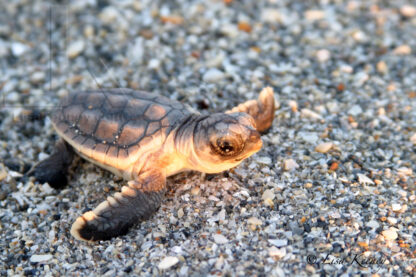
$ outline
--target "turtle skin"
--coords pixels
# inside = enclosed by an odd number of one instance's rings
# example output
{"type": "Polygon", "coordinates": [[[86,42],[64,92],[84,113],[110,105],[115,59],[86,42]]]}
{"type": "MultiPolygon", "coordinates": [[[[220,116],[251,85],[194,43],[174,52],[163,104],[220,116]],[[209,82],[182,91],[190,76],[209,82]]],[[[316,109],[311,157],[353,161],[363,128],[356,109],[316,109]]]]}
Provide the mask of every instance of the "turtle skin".
{"type": "Polygon", "coordinates": [[[209,173],[221,172],[237,165],[244,159],[260,150],[262,144],[259,132],[263,132],[271,127],[275,108],[272,88],[264,88],[257,100],[250,100],[225,113],[218,113],[204,116],[188,111],[183,104],[160,95],[128,89],[105,89],[73,92],[63,99],[52,115],[52,124],[61,138],[51,156],[35,165],[29,172],[40,182],[47,182],[55,188],[62,188],[66,183],[66,173],[75,153],[87,160],[116,174],[128,181],[121,191],[109,197],[93,210],[85,213],[76,219],[71,228],[71,235],[79,240],[90,241],[106,240],[125,234],[131,226],[150,217],[160,206],[166,190],[166,177],[184,170],[196,170],[209,173]]]}

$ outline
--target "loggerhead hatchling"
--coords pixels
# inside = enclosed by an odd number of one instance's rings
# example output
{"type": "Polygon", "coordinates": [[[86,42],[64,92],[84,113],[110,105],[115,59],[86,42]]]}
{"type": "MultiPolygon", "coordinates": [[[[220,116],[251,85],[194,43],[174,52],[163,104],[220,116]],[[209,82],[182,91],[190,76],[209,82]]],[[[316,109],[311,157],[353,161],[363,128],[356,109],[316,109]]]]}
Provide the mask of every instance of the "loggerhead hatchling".
{"type": "Polygon", "coordinates": [[[258,100],[250,100],[226,112],[203,115],[192,113],[182,104],[159,95],[128,89],[106,89],[87,91],[77,91],[64,98],[56,111],[52,114],[52,124],[61,138],[57,143],[51,156],[35,165],[30,174],[40,182],[47,182],[56,189],[67,184],[66,173],[75,153],[83,158],[124,178],[128,183],[117,193],[100,204],[93,210],[85,213],[72,224],[71,233],[75,238],[88,241],[105,240],[125,234],[132,225],[148,218],[159,208],[166,189],[166,177],[187,170],[195,170],[207,173],[218,173],[236,166],[245,159],[261,149],[262,145],[260,134],[271,126],[274,115],[274,97],[272,88],[266,87],[260,94],[258,100]]]}

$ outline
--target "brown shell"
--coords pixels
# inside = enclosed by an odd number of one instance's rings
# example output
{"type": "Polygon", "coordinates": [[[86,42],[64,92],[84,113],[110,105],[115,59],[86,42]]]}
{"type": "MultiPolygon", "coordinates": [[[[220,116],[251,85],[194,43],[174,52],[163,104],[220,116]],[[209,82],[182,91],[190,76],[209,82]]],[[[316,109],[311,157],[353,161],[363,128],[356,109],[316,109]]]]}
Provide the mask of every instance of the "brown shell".
{"type": "MultiPolygon", "coordinates": [[[[62,100],[61,104],[52,117],[52,122],[60,135],[82,154],[99,162],[117,167],[117,159],[127,159],[130,154],[136,156],[144,146],[148,146],[158,138],[163,138],[158,142],[162,142],[172,129],[190,114],[182,104],[163,96],[129,89],[100,89],[102,90],[78,91],[72,93],[62,100]]],[[[154,148],[161,147],[160,143],[155,143],[154,148]]]]}

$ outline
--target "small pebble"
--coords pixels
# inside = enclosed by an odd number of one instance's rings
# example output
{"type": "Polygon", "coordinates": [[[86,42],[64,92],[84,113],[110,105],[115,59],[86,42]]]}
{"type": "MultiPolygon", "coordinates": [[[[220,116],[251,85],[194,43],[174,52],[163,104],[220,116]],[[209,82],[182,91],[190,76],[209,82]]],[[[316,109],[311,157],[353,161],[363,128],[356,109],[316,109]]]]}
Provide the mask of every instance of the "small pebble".
{"type": "Polygon", "coordinates": [[[383,61],[379,61],[376,66],[378,72],[382,74],[386,74],[388,72],[388,68],[387,64],[383,61]]]}
{"type": "Polygon", "coordinates": [[[277,247],[280,247],[287,246],[288,241],[285,239],[269,239],[268,242],[273,245],[277,247]]]}
{"type": "Polygon", "coordinates": [[[179,259],[177,257],[171,256],[167,256],[159,263],[158,268],[161,270],[165,270],[175,265],[179,262],[179,259]]]}
{"type": "Polygon", "coordinates": [[[321,120],[323,119],[321,115],[309,109],[304,108],[304,109],[301,110],[301,114],[303,117],[312,119],[317,120],[321,120]]]}
{"type": "Polygon", "coordinates": [[[315,147],[315,151],[316,151],[320,153],[326,153],[333,147],[333,143],[331,142],[325,142],[320,144],[315,147]]]}
{"type": "Polygon", "coordinates": [[[275,257],[279,259],[284,258],[282,257],[286,256],[286,248],[277,248],[274,246],[273,246],[269,248],[268,253],[269,251],[269,256],[275,257]]]}
{"type": "Polygon", "coordinates": [[[399,212],[402,208],[401,204],[397,203],[393,203],[392,206],[391,205],[393,211],[395,212],[399,212]]]}
{"type": "Polygon", "coordinates": [[[321,63],[325,63],[326,62],[331,58],[331,54],[329,50],[325,49],[322,49],[317,51],[316,56],[317,60],[321,63]]]}
{"type": "Polygon", "coordinates": [[[403,16],[408,17],[412,17],[416,16],[416,7],[414,6],[409,5],[405,5],[400,8],[400,12],[403,16]]]}
{"type": "Polygon", "coordinates": [[[380,224],[375,220],[371,220],[367,222],[366,225],[368,227],[373,228],[371,229],[376,229],[380,227],[380,224]]]}
{"type": "Polygon", "coordinates": [[[191,190],[191,194],[195,196],[199,194],[200,192],[200,188],[198,187],[193,187],[191,190]]]}
{"type": "Polygon", "coordinates": [[[262,221],[259,219],[255,217],[252,217],[248,219],[247,223],[252,225],[259,226],[257,225],[262,225],[262,221]]]}
{"type": "Polygon", "coordinates": [[[36,255],[32,255],[30,258],[30,262],[35,263],[43,263],[47,262],[53,258],[54,257],[50,254],[40,254],[36,255]]]}
{"type": "Polygon", "coordinates": [[[393,50],[393,53],[397,55],[410,55],[412,52],[411,47],[408,45],[402,45],[400,46],[399,46],[393,50]]]}
{"type": "Polygon", "coordinates": [[[296,162],[295,160],[291,159],[286,159],[284,162],[284,170],[287,171],[292,171],[298,168],[299,166],[296,162]]]}
{"type": "Polygon", "coordinates": [[[305,187],[305,188],[309,189],[313,187],[313,184],[309,182],[304,185],[305,187]]]}
{"type": "Polygon", "coordinates": [[[83,40],[80,40],[73,42],[69,45],[66,53],[69,58],[74,58],[78,56],[78,55],[82,53],[85,47],[85,44],[83,40]]]}
{"type": "Polygon", "coordinates": [[[314,21],[321,20],[325,18],[325,12],[321,10],[307,10],[305,13],[305,18],[309,21],[314,21]]]}
{"type": "Polygon", "coordinates": [[[274,9],[269,8],[265,9],[264,9],[261,14],[261,19],[263,22],[272,23],[276,23],[281,22],[282,18],[282,16],[278,9],[274,9]]]}
{"type": "Polygon", "coordinates": [[[416,145],[416,133],[415,133],[411,136],[410,140],[412,143],[412,144],[416,145]]]}
{"type": "Polygon", "coordinates": [[[298,105],[296,101],[291,100],[287,102],[289,103],[288,104],[292,111],[293,112],[297,112],[298,110],[298,105]]]}
{"type": "Polygon", "coordinates": [[[359,105],[355,105],[348,111],[348,115],[349,114],[353,116],[357,116],[361,114],[363,113],[361,112],[363,112],[361,107],[359,105]]]}
{"type": "Polygon", "coordinates": [[[397,219],[393,217],[387,217],[387,222],[391,224],[392,225],[396,225],[397,223],[397,219]]]}
{"type": "Polygon", "coordinates": [[[345,73],[350,74],[354,72],[354,70],[352,66],[348,65],[342,65],[340,68],[341,71],[345,73]]]}
{"type": "Polygon", "coordinates": [[[413,174],[413,170],[410,168],[404,167],[402,167],[397,170],[399,176],[412,176],[413,174]]]}
{"type": "Polygon", "coordinates": [[[389,229],[382,231],[382,234],[385,239],[389,241],[392,241],[397,239],[398,238],[398,234],[397,233],[396,228],[389,228],[389,229]]]}
{"type": "Polygon", "coordinates": [[[149,61],[148,68],[150,69],[154,69],[154,70],[159,68],[160,66],[160,61],[157,59],[153,59],[149,61]]]}
{"type": "Polygon", "coordinates": [[[217,69],[213,68],[211,69],[209,69],[203,76],[203,81],[206,82],[217,82],[222,80],[225,78],[225,74],[221,71],[217,69]]]}
{"type": "Polygon", "coordinates": [[[263,157],[258,157],[257,160],[257,162],[263,164],[267,165],[271,165],[272,163],[272,162],[271,158],[266,156],[261,156],[263,157]]]}
{"type": "Polygon", "coordinates": [[[373,185],[374,183],[370,178],[363,174],[357,174],[359,183],[362,184],[366,185],[370,184],[373,185]]]}
{"type": "Polygon", "coordinates": [[[44,81],[45,77],[46,77],[45,72],[41,71],[36,71],[38,72],[34,72],[31,76],[31,79],[30,79],[32,83],[36,84],[41,82],[44,81]]]}
{"type": "Polygon", "coordinates": [[[184,212],[182,208],[181,207],[178,211],[178,218],[182,218],[184,216],[184,212]]]}
{"type": "Polygon", "coordinates": [[[0,165],[0,181],[3,181],[8,175],[8,174],[4,167],[0,165]]]}
{"type": "Polygon", "coordinates": [[[298,135],[302,140],[311,144],[315,144],[318,140],[319,138],[317,134],[316,133],[306,132],[299,132],[298,135]]]}
{"type": "Polygon", "coordinates": [[[18,42],[15,42],[11,44],[11,51],[14,56],[18,57],[22,55],[27,51],[28,51],[29,47],[26,45],[22,43],[18,42]]]}
{"type": "Polygon", "coordinates": [[[273,200],[275,197],[274,190],[272,189],[268,189],[264,191],[262,195],[262,200],[266,201],[267,200],[273,200]]]}
{"type": "Polygon", "coordinates": [[[219,244],[223,244],[228,243],[228,239],[224,236],[220,234],[215,234],[214,233],[213,238],[215,242],[215,243],[219,244]]]}
{"type": "Polygon", "coordinates": [[[106,6],[103,11],[99,14],[99,18],[105,23],[110,24],[114,24],[114,23],[120,16],[120,15],[117,9],[111,6],[106,6]]]}

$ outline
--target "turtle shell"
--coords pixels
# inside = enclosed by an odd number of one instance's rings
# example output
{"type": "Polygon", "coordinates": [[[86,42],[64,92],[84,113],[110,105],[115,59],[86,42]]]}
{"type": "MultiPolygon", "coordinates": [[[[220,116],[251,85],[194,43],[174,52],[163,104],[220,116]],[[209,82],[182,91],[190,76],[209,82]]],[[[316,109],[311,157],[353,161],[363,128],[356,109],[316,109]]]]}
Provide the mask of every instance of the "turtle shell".
{"type": "Polygon", "coordinates": [[[160,95],[127,89],[99,89],[101,90],[77,91],[70,94],[62,100],[60,105],[52,117],[52,122],[59,135],[74,147],[76,151],[86,158],[100,164],[122,169],[138,159],[146,151],[157,151],[162,145],[167,136],[184,118],[190,114],[186,109],[183,104],[160,95]]]}

